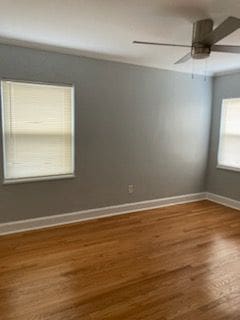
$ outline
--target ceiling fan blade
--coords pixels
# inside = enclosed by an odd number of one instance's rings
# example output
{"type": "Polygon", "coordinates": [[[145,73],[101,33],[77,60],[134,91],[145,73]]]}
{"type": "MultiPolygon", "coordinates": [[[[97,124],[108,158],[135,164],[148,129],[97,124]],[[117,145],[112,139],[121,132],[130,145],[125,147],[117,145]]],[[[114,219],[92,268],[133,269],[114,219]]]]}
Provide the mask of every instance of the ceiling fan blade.
{"type": "Polygon", "coordinates": [[[223,52],[232,53],[240,54],[240,46],[224,45],[213,45],[211,49],[211,51],[219,52],[223,52]]]}
{"type": "Polygon", "coordinates": [[[173,44],[161,43],[153,42],[137,41],[133,41],[133,44],[138,44],[149,45],[164,46],[180,47],[191,48],[191,46],[189,45],[185,45],[173,44]]]}
{"type": "Polygon", "coordinates": [[[176,64],[180,64],[186,62],[190,59],[191,59],[191,53],[189,53],[183,57],[176,62],[174,63],[176,64]]]}
{"type": "Polygon", "coordinates": [[[216,43],[221,40],[235,31],[239,28],[240,28],[240,19],[235,17],[229,17],[215,29],[211,32],[207,34],[204,38],[199,41],[202,43],[208,45],[212,45],[216,43]]]}

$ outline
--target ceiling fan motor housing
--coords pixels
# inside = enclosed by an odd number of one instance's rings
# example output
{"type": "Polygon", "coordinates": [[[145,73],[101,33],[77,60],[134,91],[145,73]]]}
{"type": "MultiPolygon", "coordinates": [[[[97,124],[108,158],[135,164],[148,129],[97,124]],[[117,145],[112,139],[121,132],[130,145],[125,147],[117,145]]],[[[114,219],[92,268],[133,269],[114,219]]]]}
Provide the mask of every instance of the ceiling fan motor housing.
{"type": "Polygon", "coordinates": [[[191,55],[193,59],[203,59],[207,58],[210,54],[211,50],[210,47],[203,46],[199,46],[193,45],[192,49],[191,50],[191,55]]]}
{"type": "Polygon", "coordinates": [[[191,54],[192,58],[197,59],[203,59],[207,58],[210,54],[211,50],[210,46],[208,46],[205,44],[201,43],[201,41],[208,33],[212,32],[213,28],[213,21],[210,19],[206,19],[195,22],[193,26],[192,43],[192,47],[191,54]]]}

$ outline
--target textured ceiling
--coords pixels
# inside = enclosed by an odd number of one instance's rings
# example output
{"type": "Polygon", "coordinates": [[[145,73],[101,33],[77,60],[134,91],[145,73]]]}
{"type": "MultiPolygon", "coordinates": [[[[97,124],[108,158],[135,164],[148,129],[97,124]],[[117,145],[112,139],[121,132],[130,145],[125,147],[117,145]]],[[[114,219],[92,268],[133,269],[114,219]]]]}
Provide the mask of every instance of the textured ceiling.
{"type": "MultiPolygon", "coordinates": [[[[213,74],[240,69],[240,55],[234,54],[212,53],[210,58],[205,61],[192,61],[178,66],[173,63],[187,53],[188,49],[151,46],[140,46],[131,44],[133,40],[139,40],[187,44],[191,44],[192,23],[200,18],[212,18],[218,24],[230,15],[240,17],[240,0],[234,0],[64,0],[43,0],[39,1],[23,0],[0,0],[0,42],[8,43],[51,50],[103,59],[119,61],[129,63],[185,72],[203,73],[213,74]]],[[[222,41],[221,44],[240,45],[240,29],[222,41]]]]}

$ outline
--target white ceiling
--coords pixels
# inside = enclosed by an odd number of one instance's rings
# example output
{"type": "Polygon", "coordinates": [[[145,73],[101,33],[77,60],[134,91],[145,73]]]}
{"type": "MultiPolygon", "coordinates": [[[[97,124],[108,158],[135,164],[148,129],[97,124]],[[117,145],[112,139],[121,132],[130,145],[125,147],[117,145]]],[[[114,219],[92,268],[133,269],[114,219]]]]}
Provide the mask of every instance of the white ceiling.
{"type": "MultiPolygon", "coordinates": [[[[139,40],[187,44],[191,44],[192,22],[199,19],[210,17],[218,24],[230,15],[240,17],[240,0],[234,0],[38,0],[0,0],[0,42],[5,43],[11,43],[31,47],[35,47],[97,58],[124,62],[186,72],[205,73],[205,67],[209,74],[221,73],[227,71],[240,69],[240,55],[234,54],[212,53],[205,66],[205,61],[193,61],[180,65],[174,65],[174,62],[187,53],[189,49],[151,46],[132,45],[132,40],[139,40]]],[[[220,43],[240,46],[240,29],[220,43]]]]}

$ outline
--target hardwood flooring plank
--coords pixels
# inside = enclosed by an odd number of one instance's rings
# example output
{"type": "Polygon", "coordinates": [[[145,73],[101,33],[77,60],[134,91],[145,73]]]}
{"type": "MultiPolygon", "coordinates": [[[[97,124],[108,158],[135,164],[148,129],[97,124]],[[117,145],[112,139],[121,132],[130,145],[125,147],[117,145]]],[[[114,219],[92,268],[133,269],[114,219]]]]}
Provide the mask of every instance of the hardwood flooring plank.
{"type": "Polygon", "coordinates": [[[208,201],[192,203],[161,208],[101,219],[10,235],[0,236],[0,320],[75,320],[79,319],[94,320],[203,320],[233,320],[240,319],[240,212],[208,201]]]}

